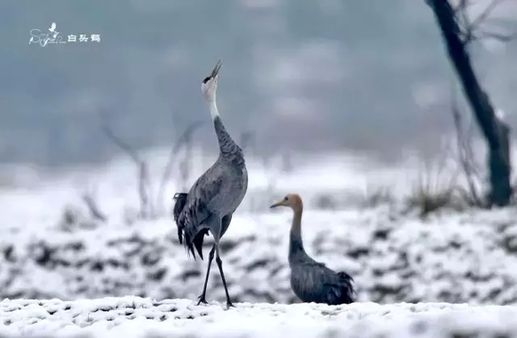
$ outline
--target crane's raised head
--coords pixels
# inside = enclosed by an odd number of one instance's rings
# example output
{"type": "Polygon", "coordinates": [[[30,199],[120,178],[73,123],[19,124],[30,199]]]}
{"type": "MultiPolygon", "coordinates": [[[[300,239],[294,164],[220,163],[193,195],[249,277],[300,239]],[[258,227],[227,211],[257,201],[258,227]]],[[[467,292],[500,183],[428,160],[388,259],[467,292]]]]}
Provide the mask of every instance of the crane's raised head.
{"type": "Polygon", "coordinates": [[[275,208],[280,206],[289,207],[294,210],[296,209],[300,209],[304,206],[303,205],[301,197],[297,194],[288,194],[281,200],[274,204],[269,207],[271,208],[275,208]]]}
{"type": "Polygon", "coordinates": [[[220,60],[219,60],[209,76],[208,76],[202,81],[201,88],[203,94],[208,101],[214,101],[216,96],[217,84],[219,72],[222,64],[220,60]]]}

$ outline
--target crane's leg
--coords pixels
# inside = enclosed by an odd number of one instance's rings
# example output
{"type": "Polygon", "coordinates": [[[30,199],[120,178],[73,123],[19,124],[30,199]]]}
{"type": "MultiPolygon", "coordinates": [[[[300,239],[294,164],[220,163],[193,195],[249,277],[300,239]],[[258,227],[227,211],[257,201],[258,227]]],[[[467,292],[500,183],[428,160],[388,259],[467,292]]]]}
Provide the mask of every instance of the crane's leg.
{"type": "Polygon", "coordinates": [[[216,263],[218,267],[225,291],[226,295],[227,304],[227,308],[233,307],[229,294],[226,281],[223,270],[222,265],[222,261],[220,257],[219,241],[222,236],[227,229],[232,218],[232,215],[226,215],[213,224],[211,230],[214,239],[214,243],[216,258],[216,263]]]}
{"type": "Polygon", "coordinates": [[[222,263],[222,261],[220,257],[219,248],[219,241],[217,240],[215,244],[216,250],[216,263],[218,267],[223,284],[225,290],[227,302],[227,308],[234,307],[233,303],[231,301],[229,294],[225,277],[223,270],[222,263]]]}
{"type": "Polygon", "coordinates": [[[214,257],[215,249],[215,244],[214,244],[210,252],[209,251],[208,263],[205,280],[203,289],[202,293],[198,298],[199,300],[197,305],[198,305],[202,304],[200,303],[207,304],[207,302],[205,298],[206,296],[207,283],[208,283],[211,265],[212,262],[214,257]]]}

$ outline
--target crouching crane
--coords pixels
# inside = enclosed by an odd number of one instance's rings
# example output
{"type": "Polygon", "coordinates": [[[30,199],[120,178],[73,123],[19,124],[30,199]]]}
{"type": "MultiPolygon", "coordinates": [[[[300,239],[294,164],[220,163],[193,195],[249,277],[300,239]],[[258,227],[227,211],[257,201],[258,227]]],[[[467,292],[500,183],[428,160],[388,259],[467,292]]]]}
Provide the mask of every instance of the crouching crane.
{"type": "Polygon", "coordinates": [[[202,248],[204,237],[210,232],[214,238],[214,243],[209,254],[206,275],[202,293],[199,297],[198,305],[202,303],[206,304],[206,291],[211,265],[215,254],[216,263],[218,267],[226,295],[227,307],[233,306],[228,291],[220,255],[219,242],[229,226],[234,212],[241,203],[246,193],[248,184],[248,175],[242,150],[234,141],[226,130],[219,113],[216,102],[216,95],[219,72],[221,67],[221,63],[219,60],[211,74],[202,81],[201,88],[204,97],[208,104],[219,146],[219,155],[216,161],[193,185],[188,193],[175,193],[174,200],[173,216],[177,226],[179,243],[184,245],[192,254],[196,258],[195,250],[203,260],[202,248]]]}
{"type": "Polygon", "coordinates": [[[280,201],[272,205],[270,208],[275,208],[280,206],[289,207],[293,210],[293,218],[290,232],[289,253],[288,257],[291,274],[290,282],[292,290],[299,299],[303,302],[325,303],[329,305],[348,304],[353,302],[355,292],[352,284],[353,278],[345,272],[336,272],[325,266],[325,264],[317,262],[306,253],[304,247],[301,232],[301,221],[303,209],[303,203],[301,197],[297,194],[289,194],[280,201]]]}

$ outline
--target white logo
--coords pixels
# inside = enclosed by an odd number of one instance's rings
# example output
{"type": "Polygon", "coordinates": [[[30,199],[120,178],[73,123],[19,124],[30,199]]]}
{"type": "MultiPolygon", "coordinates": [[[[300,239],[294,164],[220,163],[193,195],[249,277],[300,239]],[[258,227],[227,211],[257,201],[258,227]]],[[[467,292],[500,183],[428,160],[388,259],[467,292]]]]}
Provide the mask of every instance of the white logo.
{"type": "Polygon", "coordinates": [[[34,29],[30,30],[30,36],[29,44],[38,44],[42,47],[45,47],[49,44],[62,44],[80,42],[100,42],[101,39],[100,34],[68,34],[66,40],[60,32],[56,30],[57,26],[54,21],[48,29],[49,33],[43,32],[39,29],[34,29]]]}

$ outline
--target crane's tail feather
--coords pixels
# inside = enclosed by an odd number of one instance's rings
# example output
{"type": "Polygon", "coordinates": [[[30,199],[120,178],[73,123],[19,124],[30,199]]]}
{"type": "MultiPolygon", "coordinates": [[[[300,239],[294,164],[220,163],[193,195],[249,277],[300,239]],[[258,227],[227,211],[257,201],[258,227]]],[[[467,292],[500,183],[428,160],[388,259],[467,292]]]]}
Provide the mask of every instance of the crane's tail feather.
{"type": "Polygon", "coordinates": [[[182,223],[177,221],[180,215],[186,204],[188,194],[186,193],[176,193],[174,196],[175,204],[174,202],[173,213],[174,221],[176,222],[177,226],[178,235],[178,239],[180,244],[183,244],[183,235],[182,237],[184,227],[182,223]]]}
{"type": "Polygon", "coordinates": [[[185,227],[184,229],[185,245],[188,250],[192,253],[192,255],[196,260],[196,250],[202,261],[204,259],[202,249],[204,240],[204,236],[208,235],[208,228],[203,228],[194,233],[195,230],[190,227],[185,227]]]}
{"type": "Polygon", "coordinates": [[[339,278],[341,281],[349,283],[354,281],[354,279],[348,273],[344,272],[339,272],[337,273],[339,277],[339,278]]]}
{"type": "Polygon", "coordinates": [[[200,219],[206,220],[206,209],[202,203],[197,203],[185,210],[188,194],[186,193],[176,193],[174,196],[175,203],[173,209],[173,216],[177,226],[178,239],[180,244],[184,244],[188,254],[191,254],[196,261],[196,251],[201,259],[203,260],[203,255],[202,248],[205,235],[208,235],[208,229],[201,224],[198,224],[200,219]]]}
{"type": "Polygon", "coordinates": [[[356,293],[352,284],[354,280],[353,279],[348,273],[344,272],[338,272],[337,274],[338,276],[341,288],[341,302],[344,303],[350,303],[354,302],[355,294],[356,293]]]}
{"type": "Polygon", "coordinates": [[[204,259],[203,254],[202,248],[204,240],[204,237],[208,235],[208,229],[202,229],[202,230],[198,232],[194,238],[193,243],[193,245],[198,253],[202,261],[204,259]]]}

